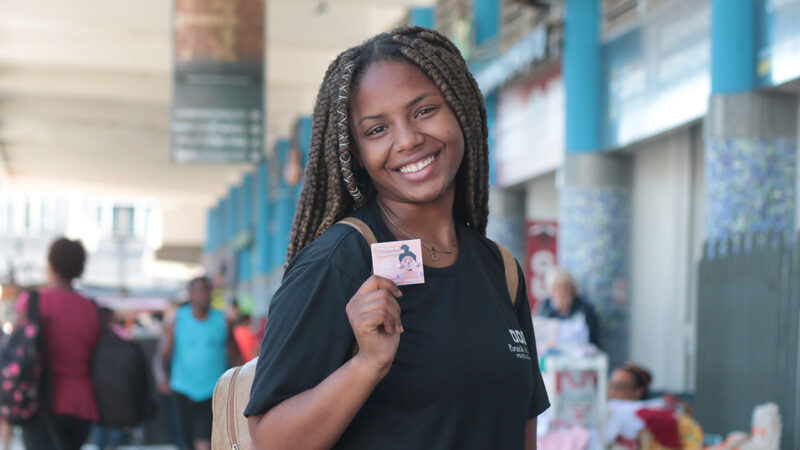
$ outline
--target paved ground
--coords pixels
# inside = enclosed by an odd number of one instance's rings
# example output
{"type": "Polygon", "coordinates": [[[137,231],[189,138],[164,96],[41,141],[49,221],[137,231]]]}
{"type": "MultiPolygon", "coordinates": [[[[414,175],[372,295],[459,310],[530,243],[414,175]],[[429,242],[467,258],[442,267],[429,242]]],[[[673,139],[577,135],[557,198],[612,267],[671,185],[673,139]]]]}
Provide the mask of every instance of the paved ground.
{"type": "MultiPolygon", "coordinates": [[[[168,445],[155,445],[153,446],[121,446],[115,448],[118,450],[176,450],[176,447],[168,445]]],[[[25,450],[21,440],[17,435],[12,439],[10,449],[2,449],[0,443],[0,450],[25,450]]],[[[97,446],[89,444],[82,446],[82,450],[98,450],[97,446]]]]}

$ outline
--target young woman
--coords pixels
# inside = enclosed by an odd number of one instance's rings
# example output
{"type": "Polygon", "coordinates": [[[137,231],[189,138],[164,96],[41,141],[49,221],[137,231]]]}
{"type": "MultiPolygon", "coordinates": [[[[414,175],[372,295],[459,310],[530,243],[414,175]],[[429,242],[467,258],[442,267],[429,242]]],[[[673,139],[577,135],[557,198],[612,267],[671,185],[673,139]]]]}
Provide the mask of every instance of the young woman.
{"type": "MultiPolygon", "coordinates": [[[[90,369],[92,353],[100,331],[98,315],[95,305],[73,289],[73,282],[83,274],[86,258],[86,251],[80,242],[59,238],[51,244],[48,255],[48,286],[40,291],[38,308],[45,336],[46,366],[50,372],[52,383],[52,409],[22,426],[23,438],[27,450],[51,449],[76,450],[80,448],[88,436],[91,423],[98,421],[98,410],[91,382],[90,369]]],[[[24,293],[17,305],[18,313],[24,317],[27,310],[28,295],[24,293]]]]}
{"type": "Polygon", "coordinates": [[[254,442],[258,448],[435,449],[535,449],[536,416],[549,406],[539,371],[524,281],[520,283],[518,299],[512,304],[505,281],[503,263],[497,247],[485,237],[488,209],[488,158],[486,113],[481,94],[456,46],[438,32],[418,27],[404,27],[378,36],[339,55],[326,72],[315,106],[309,162],[292,232],[283,283],[271,302],[269,321],[246,414],[254,442]],[[380,242],[420,238],[426,283],[399,288],[389,279],[371,275],[370,247],[356,229],[335,223],[348,215],[364,220],[380,242]]]}

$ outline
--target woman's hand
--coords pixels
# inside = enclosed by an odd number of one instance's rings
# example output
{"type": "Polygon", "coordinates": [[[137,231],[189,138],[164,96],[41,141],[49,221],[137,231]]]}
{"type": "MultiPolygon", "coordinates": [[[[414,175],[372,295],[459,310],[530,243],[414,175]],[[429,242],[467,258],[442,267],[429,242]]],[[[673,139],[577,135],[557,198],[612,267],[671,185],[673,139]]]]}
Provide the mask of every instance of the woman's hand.
{"type": "Polygon", "coordinates": [[[388,372],[395,357],[399,343],[400,335],[403,331],[401,320],[401,308],[396,298],[402,296],[400,289],[390,280],[373,274],[365,281],[347,304],[346,311],[358,345],[358,352],[355,357],[360,359],[369,366],[379,371],[381,377],[385,376],[388,372]]]}

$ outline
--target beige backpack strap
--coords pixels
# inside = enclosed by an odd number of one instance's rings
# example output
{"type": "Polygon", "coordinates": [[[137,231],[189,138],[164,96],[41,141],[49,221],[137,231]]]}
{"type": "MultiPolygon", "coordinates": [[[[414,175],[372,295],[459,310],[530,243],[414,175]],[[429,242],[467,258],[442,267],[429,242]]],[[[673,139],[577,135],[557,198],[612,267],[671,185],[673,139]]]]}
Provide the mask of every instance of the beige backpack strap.
{"type": "Polygon", "coordinates": [[[350,226],[354,228],[364,237],[368,244],[372,244],[378,242],[374,234],[370,228],[366,223],[359,219],[354,217],[346,217],[337,223],[344,224],[350,226]]]}
{"type": "Polygon", "coordinates": [[[496,245],[500,251],[503,262],[507,287],[510,298],[513,306],[516,302],[519,284],[519,280],[516,261],[511,252],[506,248],[495,242],[496,245]]]}
{"type": "MultiPolygon", "coordinates": [[[[377,239],[371,229],[366,223],[359,219],[354,217],[346,217],[338,222],[338,223],[350,226],[356,229],[364,238],[368,244],[372,244],[377,243],[377,239]]],[[[353,356],[357,354],[359,349],[357,342],[355,342],[351,350],[351,353],[353,356]]]]}

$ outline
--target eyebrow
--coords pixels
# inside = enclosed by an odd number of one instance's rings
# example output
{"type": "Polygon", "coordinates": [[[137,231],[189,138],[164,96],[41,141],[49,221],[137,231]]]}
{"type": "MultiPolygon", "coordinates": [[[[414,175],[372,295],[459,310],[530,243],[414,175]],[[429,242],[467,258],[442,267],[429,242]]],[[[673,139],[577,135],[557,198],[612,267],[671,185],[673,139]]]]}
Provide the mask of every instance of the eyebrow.
{"type": "MultiPolygon", "coordinates": [[[[425,97],[436,95],[436,94],[432,92],[428,92],[420,95],[409,102],[405,106],[405,108],[408,108],[423,100],[425,97]]],[[[358,123],[360,124],[365,121],[368,120],[378,119],[384,117],[384,114],[375,114],[377,115],[367,116],[360,119],[358,123]]]]}

